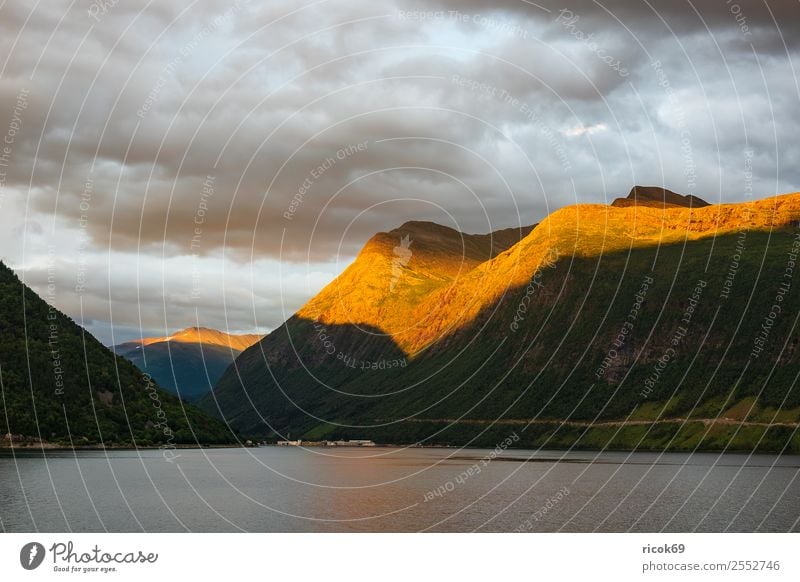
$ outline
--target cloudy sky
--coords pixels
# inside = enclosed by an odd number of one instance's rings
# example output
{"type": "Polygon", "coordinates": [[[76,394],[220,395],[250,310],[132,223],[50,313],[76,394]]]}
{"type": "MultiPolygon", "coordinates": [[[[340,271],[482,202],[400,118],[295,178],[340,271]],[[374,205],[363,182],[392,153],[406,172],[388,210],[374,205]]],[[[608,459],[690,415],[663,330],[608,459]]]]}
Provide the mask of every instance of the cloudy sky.
{"type": "Polygon", "coordinates": [[[704,2],[664,1],[401,1],[137,2],[108,0],[36,3],[8,0],[0,4],[0,256],[27,283],[107,343],[167,332],[197,324],[244,332],[272,330],[345,267],[371,235],[411,220],[432,220],[472,234],[534,223],[554,209],[577,202],[609,202],[636,184],[661,185],[717,203],[800,190],[797,57],[800,40],[800,4],[794,0],[766,3],[746,0],[704,2]]]}

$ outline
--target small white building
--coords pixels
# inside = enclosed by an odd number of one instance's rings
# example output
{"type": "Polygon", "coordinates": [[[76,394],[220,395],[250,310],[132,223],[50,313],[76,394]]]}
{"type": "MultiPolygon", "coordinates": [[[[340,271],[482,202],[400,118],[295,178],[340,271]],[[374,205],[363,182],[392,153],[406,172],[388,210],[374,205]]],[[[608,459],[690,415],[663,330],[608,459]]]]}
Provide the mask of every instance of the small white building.
{"type": "Polygon", "coordinates": [[[371,440],[361,439],[356,440],[352,440],[348,441],[349,446],[369,447],[373,447],[377,445],[371,440]]]}

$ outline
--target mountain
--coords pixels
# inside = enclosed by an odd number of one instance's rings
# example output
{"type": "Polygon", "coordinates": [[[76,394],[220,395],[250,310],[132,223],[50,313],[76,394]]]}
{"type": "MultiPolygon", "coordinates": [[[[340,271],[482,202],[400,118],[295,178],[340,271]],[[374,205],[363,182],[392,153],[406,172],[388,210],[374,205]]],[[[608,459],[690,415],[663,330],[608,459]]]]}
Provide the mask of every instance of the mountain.
{"type": "Polygon", "coordinates": [[[429,222],[409,222],[388,233],[379,233],[367,242],[354,263],[299,311],[295,317],[304,320],[335,324],[345,323],[379,328],[381,337],[390,337],[407,352],[425,340],[439,321],[427,315],[431,298],[449,290],[466,280],[472,272],[486,262],[500,256],[533,230],[533,226],[503,230],[485,235],[471,235],[429,222]]]}
{"type": "Polygon", "coordinates": [[[577,205],[557,210],[534,228],[518,230],[516,235],[473,237],[431,223],[409,223],[371,238],[351,266],[278,329],[241,354],[199,406],[248,434],[302,436],[306,438],[370,438],[380,442],[495,445],[514,431],[520,438],[518,446],[675,449],[800,450],[796,427],[800,416],[800,357],[796,310],[780,307],[800,304],[800,284],[790,281],[800,247],[800,193],[747,203],[684,207],[673,204],[577,205]]]}
{"type": "Polygon", "coordinates": [[[190,327],[167,337],[145,338],[117,345],[112,348],[115,353],[124,357],[134,363],[138,368],[152,376],[164,389],[188,401],[194,401],[208,393],[227,368],[243,350],[258,342],[263,336],[255,334],[232,335],[221,331],[202,327],[190,327]]]}
{"type": "Polygon", "coordinates": [[[226,443],[234,440],[230,430],[221,422],[165,392],[131,363],[110,351],[68,317],[47,303],[21,282],[11,269],[0,262],[0,384],[2,394],[2,413],[0,417],[0,445],[10,441],[37,440],[66,445],[159,445],[167,447],[183,443],[226,443]]]}
{"type": "Polygon", "coordinates": [[[634,186],[626,198],[617,198],[612,202],[612,206],[617,207],[644,206],[660,208],[664,207],[669,208],[677,207],[692,208],[699,208],[711,205],[697,196],[689,195],[681,195],[661,187],[647,186],[634,186]]]}
{"type": "Polygon", "coordinates": [[[209,328],[196,326],[184,329],[166,337],[144,338],[127,342],[116,347],[124,349],[131,349],[135,347],[148,346],[155,344],[169,342],[187,344],[202,344],[206,346],[215,346],[228,348],[238,351],[242,351],[259,341],[264,336],[257,334],[232,334],[209,328]]]}

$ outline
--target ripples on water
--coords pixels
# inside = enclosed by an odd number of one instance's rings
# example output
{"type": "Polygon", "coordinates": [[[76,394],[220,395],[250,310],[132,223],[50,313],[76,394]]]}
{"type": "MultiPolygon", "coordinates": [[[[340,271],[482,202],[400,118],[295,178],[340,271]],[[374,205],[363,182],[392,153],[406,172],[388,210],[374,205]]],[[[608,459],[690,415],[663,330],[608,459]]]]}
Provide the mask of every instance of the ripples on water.
{"type": "Polygon", "coordinates": [[[544,452],[510,450],[491,460],[491,451],[447,449],[309,449],[265,447],[252,449],[182,450],[174,463],[167,463],[159,451],[93,451],[6,455],[0,458],[0,525],[4,531],[278,531],[594,531],[800,531],[800,457],[727,454],[544,452]]]}

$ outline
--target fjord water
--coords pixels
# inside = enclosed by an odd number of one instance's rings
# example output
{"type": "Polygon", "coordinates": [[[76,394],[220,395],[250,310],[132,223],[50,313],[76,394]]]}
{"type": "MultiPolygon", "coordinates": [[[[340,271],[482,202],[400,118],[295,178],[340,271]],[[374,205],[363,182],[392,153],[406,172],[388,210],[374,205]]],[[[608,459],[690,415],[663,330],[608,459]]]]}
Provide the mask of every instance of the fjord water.
{"type": "Polygon", "coordinates": [[[0,459],[0,525],[3,531],[90,532],[257,531],[261,532],[458,531],[800,531],[800,457],[770,455],[536,451],[506,450],[499,455],[487,450],[370,448],[366,449],[335,449],[283,447],[183,450],[174,462],[167,462],[159,450],[52,452],[46,454],[6,453],[0,459]]]}

